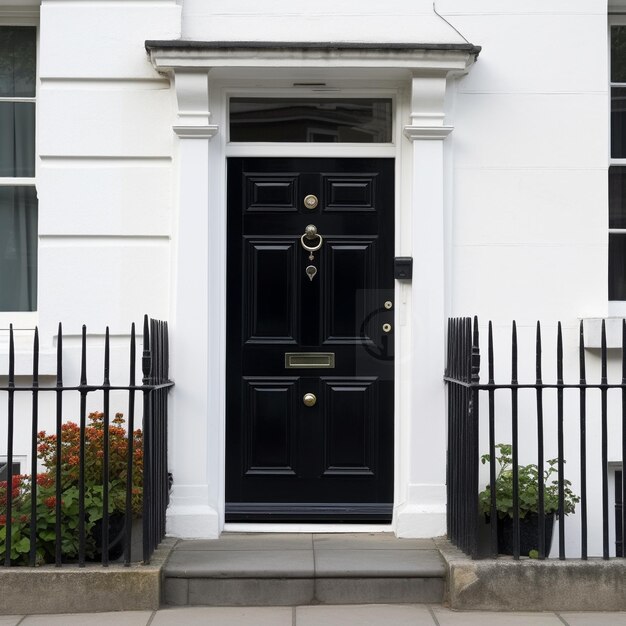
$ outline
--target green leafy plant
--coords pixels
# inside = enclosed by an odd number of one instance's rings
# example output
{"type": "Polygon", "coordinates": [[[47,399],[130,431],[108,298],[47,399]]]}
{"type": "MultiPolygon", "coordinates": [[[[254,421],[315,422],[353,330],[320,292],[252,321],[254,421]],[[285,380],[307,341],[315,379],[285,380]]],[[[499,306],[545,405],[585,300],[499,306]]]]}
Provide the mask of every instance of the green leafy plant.
{"type": "MultiPolygon", "coordinates": [[[[498,465],[495,485],[496,495],[496,506],[499,518],[513,517],[513,471],[512,446],[508,444],[496,444],[497,452],[496,461],[498,465]]],[[[521,519],[532,513],[537,513],[538,507],[539,488],[538,484],[539,472],[537,464],[518,465],[519,505],[519,514],[521,519]]],[[[547,469],[543,472],[544,484],[544,510],[546,515],[557,513],[559,507],[557,473],[558,459],[549,459],[547,463],[547,469]]],[[[564,515],[574,513],[575,505],[581,500],[571,489],[571,482],[564,479],[564,515]]],[[[491,509],[491,488],[488,484],[485,489],[479,494],[479,508],[482,513],[489,516],[491,509]]],[[[488,453],[481,457],[481,464],[489,463],[491,459],[488,453]]]]}
{"type": "MultiPolygon", "coordinates": [[[[64,560],[73,560],[79,555],[79,495],[80,427],[71,421],[62,425],[60,466],[61,482],[61,547],[64,560]]],[[[56,507],[57,437],[41,431],[38,435],[38,456],[45,471],[36,476],[36,562],[40,564],[54,561],[56,545],[56,507]]],[[[95,558],[98,548],[93,532],[104,513],[103,488],[104,433],[103,412],[94,412],[88,416],[89,422],[85,430],[84,460],[85,510],[85,550],[87,558],[95,558]]],[[[109,492],[108,511],[110,515],[125,514],[128,447],[128,435],[122,413],[117,413],[109,426],[109,492]]],[[[30,550],[30,528],[32,493],[31,476],[19,475],[12,478],[11,562],[27,563],[30,550]]],[[[139,517],[142,509],[142,485],[143,465],[142,430],[136,430],[131,435],[133,440],[132,505],[133,517],[139,517]]],[[[5,559],[7,531],[6,525],[8,484],[0,481],[0,559],[5,559]]]]}

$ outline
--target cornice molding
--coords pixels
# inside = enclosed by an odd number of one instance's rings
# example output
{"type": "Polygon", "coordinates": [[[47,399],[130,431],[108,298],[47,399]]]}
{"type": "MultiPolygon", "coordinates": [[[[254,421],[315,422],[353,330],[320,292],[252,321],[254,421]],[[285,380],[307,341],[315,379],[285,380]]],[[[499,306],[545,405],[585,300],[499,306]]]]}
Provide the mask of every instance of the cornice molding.
{"type": "Polygon", "coordinates": [[[267,42],[206,42],[181,40],[149,41],[144,44],[156,71],[170,73],[182,70],[236,67],[257,68],[265,67],[278,68],[361,68],[400,69],[414,71],[435,71],[462,74],[475,62],[481,47],[470,44],[405,44],[383,43],[315,43],[267,42]]]}
{"type": "Polygon", "coordinates": [[[179,138],[196,139],[210,139],[219,132],[219,127],[216,125],[192,126],[178,125],[174,125],[173,130],[179,138]]]}
{"type": "Polygon", "coordinates": [[[452,126],[415,126],[410,125],[404,126],[403,131],[404,135],[411,141],[420,140],[443,140],[453,131],[454,127],[452,126]]]}

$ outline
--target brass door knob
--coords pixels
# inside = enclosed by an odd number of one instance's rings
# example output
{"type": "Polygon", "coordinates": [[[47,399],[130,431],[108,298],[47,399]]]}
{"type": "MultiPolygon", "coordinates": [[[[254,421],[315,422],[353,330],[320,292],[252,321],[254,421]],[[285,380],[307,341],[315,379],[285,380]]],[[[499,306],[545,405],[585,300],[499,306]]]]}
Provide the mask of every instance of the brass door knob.
{"type": "Polygon", "coordinates": [[[317,401],[315,394],[311,393],[306,393],[303,397],[303,403],[308,407],[313,407],[316,403],[316,399],[317,401]]]}
{"type": "Polygon", "coordinates": [[[315,195],[311,194],[308,194],[304,199],[304,206],[308,209],[312,210],[318,207],[318,199],[315,195]]]}

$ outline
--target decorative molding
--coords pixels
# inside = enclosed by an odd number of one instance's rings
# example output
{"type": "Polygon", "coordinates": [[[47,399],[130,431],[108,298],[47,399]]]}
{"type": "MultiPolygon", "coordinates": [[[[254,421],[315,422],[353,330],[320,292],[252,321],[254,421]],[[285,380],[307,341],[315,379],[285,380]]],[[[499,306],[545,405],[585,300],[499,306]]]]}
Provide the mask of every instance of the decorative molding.
{"type": "Polygon", "coordinates": [[[444,71],[426,72],[422,73],[414,72],[411,83],[411,103],[410,124],[403,128],[404,135],[411,141],[420,140],[443,140],[453,131],[453,126],[445,125],[445,103],[447,84],[449,72],[444,71]]]}
{"type": "Polygon", "coordinates": [[[346,44],[295,44],[287,42],[206,42],[181,40],[149,41],[145,44],[152,63],[157,71],[167,73],[178,72],[182,69],[191,70],[218,68],[299,68],[321,68],[327,71],[332,68],[346,68],[389,69],[430,72],[464,74],[475,61],[481,47],[470,44],[400,44],[378,43],[346,44]]]}
{"type": "Polygon", "coordinates": [[[179,138],[206,139],[210,139],[218,133],[219,129],[218,125],[205,125],[201,126],[191,125],[174,125],[173,130],[179,138]]]}
{"type": "Polygon", "coordinates": [[[173,129],[178,137],[192,139],[209,139],[218,133],[219,127],[210,123],[208,69],[204,68],[195,69],[185,68],[179,68],[168,73],[172,76],[177,100],[177,123],[173,124],[173,129]]]}
{"type": "Polygon", "coordinates": [[[454,128],[453,126],[415,126],[410,125],[404,126],[403,131],[404,135],[411,141],[420,140],[443,140],[451,133],[454,128]]]}

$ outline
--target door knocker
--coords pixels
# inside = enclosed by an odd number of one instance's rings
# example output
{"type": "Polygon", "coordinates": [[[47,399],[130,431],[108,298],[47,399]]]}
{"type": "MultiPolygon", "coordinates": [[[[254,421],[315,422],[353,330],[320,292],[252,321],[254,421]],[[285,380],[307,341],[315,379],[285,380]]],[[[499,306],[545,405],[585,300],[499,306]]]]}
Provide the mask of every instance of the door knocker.
{"type": "Polygon", "coordinates": [[[323,241],[322,236],[318,234],[317,227],[312,224],[308,224],[305,229],[305,233],[301,237],[301,244],[304,250],[310,253],[309,256],[309,260],[313,261],[314,257],[313,253],[320,249],[322,245],[323,241]],[[308,245],[305,243],[305,239],[312,242],[317,236],[318,240],[317,245],[308,245]]]}

